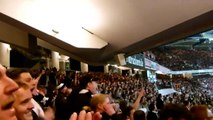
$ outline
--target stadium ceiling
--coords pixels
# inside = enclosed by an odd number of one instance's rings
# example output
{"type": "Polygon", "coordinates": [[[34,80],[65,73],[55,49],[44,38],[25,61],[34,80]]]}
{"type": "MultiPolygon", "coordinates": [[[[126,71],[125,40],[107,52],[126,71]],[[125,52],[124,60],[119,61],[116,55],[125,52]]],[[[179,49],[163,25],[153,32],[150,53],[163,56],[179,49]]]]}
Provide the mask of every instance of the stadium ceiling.
{"type": "Polygon", "coordinates": [[[124,53],[126,55],[130,55],[144,51],[188,36],[208,30],[213,29],[213,0],[207,0],[204,1],[200,0],[139,0],[73,0],[14,0],[0,0],[0,20],[14,26],[54,45],[63,49],[73,55],[78,57],[82,61],[93,64],[101,64],[106,63],[114,58],[114,56],[120,53],[124,53]]]}

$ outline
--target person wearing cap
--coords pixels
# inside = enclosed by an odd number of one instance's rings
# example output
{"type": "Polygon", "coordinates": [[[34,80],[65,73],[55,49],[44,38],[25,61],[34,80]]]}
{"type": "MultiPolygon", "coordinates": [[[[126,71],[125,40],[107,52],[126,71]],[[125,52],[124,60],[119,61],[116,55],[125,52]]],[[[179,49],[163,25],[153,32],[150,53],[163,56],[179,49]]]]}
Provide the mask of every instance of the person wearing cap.
{"type": "Polygon", "coordinates": [[[55,88],[58,90],[58,94],[55,101],[56,112],[55,113],[55,120],[60,120],[65,116],[65,112],[67,107],[66,108],[67,102],[67,97],[69,94],[67,86],[63,83],[62,83],[55,88]]]}
{"type": "Polygon", "coordinates": [[[93,95],[97,93],[97,85],[96,81],[91,77],[93,76],[88,75],[84,75],[86,76],[81,77],[79,87],[77,89],[73,90],[73,91],[68,98],[68,116],[69,116],[74,112],[78,113],[84,108],[90,108],[87,106],[90,106],[90,101],[92,97],[92,95],[93,95]]]}

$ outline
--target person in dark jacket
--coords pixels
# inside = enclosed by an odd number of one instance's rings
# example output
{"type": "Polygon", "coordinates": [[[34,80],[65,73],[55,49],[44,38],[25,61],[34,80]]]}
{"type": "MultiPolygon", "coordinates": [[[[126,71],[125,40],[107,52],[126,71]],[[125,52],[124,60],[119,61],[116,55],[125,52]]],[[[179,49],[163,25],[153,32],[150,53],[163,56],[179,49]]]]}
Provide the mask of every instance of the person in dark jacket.
{"type": "Polygon", "coordinates": [[[147,115],[147,120],[158,120],[157,109],[157,108],[154,102],[150,104],[149,107],[149,111],[147,115]]]}
{"type": "Polygon", "coordinates": [[[79,113],[82,109],[87,108],[89,108],[91,97],[92,99],[92,95],[97,93],[97,85],[96,81],[91,77],[93,76],[87,75],[83,76],[80,80],[80,84],[78,88],[73,89],[72,93],[69,95],[68,100],[67,106],[68,112],[67,116],[69,116],[74,112],[79,113]]]}
{"type": "Polygon", "coordinates": [[[164,103],[162,99],[162,95],[160,94],[158,94],[156,101],[156,105],[158,110],[160,110],[164,107],[164,103]]]}
{"type": "Polygon", "coordinates": [[[64,83],[61,83],[58,87],[57,85],[58,93],[58,94],[55,101],[56,112],[55,113],[55,120],[60,120],[67,114],[63,111],[66,111],[67,99],[68,93],[69,95],[68,89],[64,83]]]}
{"type": "MultiPolygon", "coordinates": [[[[146,120],[146,117],[144,116],[146,116],[144,112],[141,110],[136,110],[134,113],[134,120],[146,120]]],[[[154,118],[153,120],[155,120],[154,118]]]]}

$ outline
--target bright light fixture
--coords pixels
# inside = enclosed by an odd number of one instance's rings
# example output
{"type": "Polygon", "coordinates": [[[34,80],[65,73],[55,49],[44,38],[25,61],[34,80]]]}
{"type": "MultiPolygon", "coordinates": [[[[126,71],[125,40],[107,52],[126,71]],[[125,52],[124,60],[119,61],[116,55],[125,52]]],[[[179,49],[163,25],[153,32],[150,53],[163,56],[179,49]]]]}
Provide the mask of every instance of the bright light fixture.
{"type": "Polygon", "coordinates": [[[109,44],[95,34],[91,34],[81,28],[83,27],[87,29],[96,29],[100,26],[102,19],[101,14],[96,6],[93,5],[92,1],[86,0],[14,0],[1,0],[0,9],[1,12],[30,26],[48,34],[57,38],[67,43],[79,48],[91,48],[100,49],[109,44]],[[57,31],[57,35],[55,32],[51,31],[53,30],[57,31]],[[12,8],[14,9],[7,9],[12,8]]]}

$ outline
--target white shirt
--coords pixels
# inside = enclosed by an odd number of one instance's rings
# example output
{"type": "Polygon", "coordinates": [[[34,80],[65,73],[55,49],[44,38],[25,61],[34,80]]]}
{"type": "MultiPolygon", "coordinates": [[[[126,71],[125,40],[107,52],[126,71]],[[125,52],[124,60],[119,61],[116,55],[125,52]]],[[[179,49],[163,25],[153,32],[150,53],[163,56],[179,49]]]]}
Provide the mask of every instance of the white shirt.
{"type": "Polygon", "coordinates": [[[37,115],[39,118],[45,118],[45,115],[43,110],[39,104],[33,99],[31,101],[34,107],[33,110],[37,115]]]}

